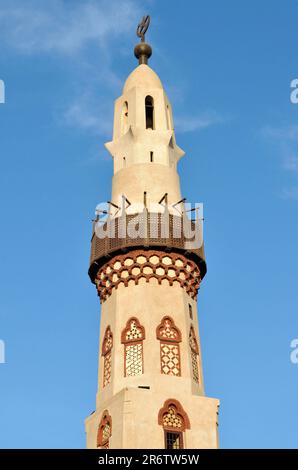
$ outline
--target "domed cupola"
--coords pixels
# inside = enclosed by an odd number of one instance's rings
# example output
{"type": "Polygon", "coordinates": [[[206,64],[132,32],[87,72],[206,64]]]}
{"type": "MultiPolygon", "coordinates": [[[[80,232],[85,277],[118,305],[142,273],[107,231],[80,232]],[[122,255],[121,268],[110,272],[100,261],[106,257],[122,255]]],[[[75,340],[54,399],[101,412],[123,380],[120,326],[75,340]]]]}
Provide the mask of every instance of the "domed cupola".
{"type": "Polygon", "coordinates": [[[139,64],[127,78],[123,88],[123,93],[115,102],[113,140],[105,144],[114,160],[114,172],[112,196],[112,202],[117,204],[123,193],[130,199],[137,203],[143,202],[144,188],[147,193],[148,201],[158,202],[164,193],[168,192],[168,201],[174,203],[181,199],[179,179],[177,172],[177,163],[184,154],[183,150],[176,144],[172,112],[172,108],[161,81],[157,74],[147,63],[152,51],[150,46],[141,40],[135,49],[135,55],[139,60],[139,64]]]}

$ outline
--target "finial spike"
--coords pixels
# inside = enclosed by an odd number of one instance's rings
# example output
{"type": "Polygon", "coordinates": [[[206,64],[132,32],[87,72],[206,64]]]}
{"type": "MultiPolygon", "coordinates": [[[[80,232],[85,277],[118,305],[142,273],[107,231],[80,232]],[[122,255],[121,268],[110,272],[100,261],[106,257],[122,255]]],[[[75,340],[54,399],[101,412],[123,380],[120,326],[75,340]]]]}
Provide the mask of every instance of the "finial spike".
{"type": "Polygon", "coordinates": [[[150,17],[149,15],[145,15],[140,22],[137,27],[137,36],[140,37],[141,41],[141,42],[145,42],[145,35],[149,27],[150,23],[150,17]]]}
{"type": "Polygon", "coordinates": [[[149,58],[152,54],[152,50],[150,46],[150,45],[145,42],[145,35],[149,27],[150,23],[150,16],[148,15],[144,15],[140,23],[138,24],[136,33],[138,37],[139,37],[141,41],[140,42],[135,48],[134,52],[135,56],[139,59],[139,64],[147,64],[149,58]]]}

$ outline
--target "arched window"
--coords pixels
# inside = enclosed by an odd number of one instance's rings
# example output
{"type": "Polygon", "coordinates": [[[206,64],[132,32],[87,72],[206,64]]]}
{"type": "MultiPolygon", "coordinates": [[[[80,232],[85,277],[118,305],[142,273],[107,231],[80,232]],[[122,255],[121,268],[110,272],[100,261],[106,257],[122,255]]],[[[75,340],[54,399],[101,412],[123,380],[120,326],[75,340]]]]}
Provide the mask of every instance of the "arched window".
{"type": "Polygon", "coordinates": [[[148,95],[145,99],[145,105],[146,125],[146,129],[154,129],[154,102],[152,97],[148,95]]]}
{"type": "Polygon", "coordinates": [[[171,121],[171,117],[170,112],[169,105],[166,106],[167,122],[167,128],[170,130],[172,128],[171,121]]]}
{"type": "Polygon", "coordinates": [[[177,400],[173,399],[165,400],[164,406],[160,410],[158,416],[158,424],[162,426],[164,430],[165,444],[165,449],[183,449],[183,434],[186,429],[190,429],[190,424],[189,419],[186,413],[181,405],[177,400]]]}
{"type": "Polygon", "coordinates": [[[106,449],[110,448],[109,447],[109,440],[112,434],[112,419],[107,410],[106,409],[103,413],[98,429],[97,438],[97,448],[106,449]]]}
{"type": "Polygon", "coordinates": [[[145,332],[144,327],[140,325],[139,320],[134,317],[129,319],[124,330],[122,332],[121,341],[124,345],[124,374],[127,378],[129,376],[134,376],[143,374],[143,341],[145,338],[145,332]]]}
{"type": "Polygon", "coordinates": [[[193,313],[191,304],[188,304],[189,312],[189,316],[192,321],[193,319],[193,313]]]}
{"type": "Polygon", "coordinates": [[[113,334],[112,334],[110,326],[108,326],[105,331],[105,332],[102,344],[102,355],[104,359],[103,372],[103,387],[104,387],[110,383],[111,379],[112,356],[113,338],[113,334]]]}
{"type": "Polygon", "coordinates": [[[189,336],[189,342],[191,357],[192,368],[192,372],[193,380],[198,383],[199,383],[199,374],[198,359],[199,351],[198,344],[193,326],[190,327],[189,336]]]}
{"type": "Polygon", "coordinates": [[[121,119],[121,134],[123,135],[127,132],[128,128],[128,103],[129,102],[125,101],[122,106],[121,119]]]}
{"type": "Polygon", "coordinates": [[[181,334],[180,330],[176,327],[174,322],[172,318],[166,315],[162,320],[156,331],[157,337],[160,341],[161,374],[180,376],[181,374],[180,348],[179,344],[181,341],[181,334]]]}

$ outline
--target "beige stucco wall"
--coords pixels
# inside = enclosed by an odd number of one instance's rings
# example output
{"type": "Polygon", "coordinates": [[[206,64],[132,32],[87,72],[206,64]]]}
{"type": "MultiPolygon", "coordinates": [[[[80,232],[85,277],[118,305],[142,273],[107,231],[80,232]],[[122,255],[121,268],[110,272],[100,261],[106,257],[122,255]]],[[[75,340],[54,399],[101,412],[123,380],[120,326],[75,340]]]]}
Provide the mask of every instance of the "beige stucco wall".
{"type": "Polygon", "coordinates": [[[197,302],[190,297],[181,286],[157,285],[152,279],[148,283],[140,281],[140,285],[131,285],[127,287],[120,285],[102,305],[100,331],[98,393],[96,399],[96,412],[86,420],[87,442],[88,447],[96,447],[96,435],[102,412],[107,408],[113,420],[113,435],[110,441],[110,448],[164,448],[164,430],[157,423],[158,412],[168,398],[174,398],[181,403],[191,422],[191,429],[186,431],[183,444],[187,448],[209,448],[217,446],[217,416],[218,400],[205,397],[204,392],[201,358],[200,352],[199,359],[200,386],[192,378],[192,372],[190,350],[188,340],[189,328],[193,324],[199,345],[200,344],[197,313],[197,302]],[[165,315],[171,316],[183,335],[180,345],[181,367],[181,377],[160,374],[160,343],[156,336],[156,328],[165,315]],[[121,332],[125,328],[127,320],[133,316],[136,317],[144,327],[146,337],[143,343],[144,371],[142,375],[131,377],[124,377],[124,346],[121,342],[121,332]],[[110,326],[113,334],[112,369],[111,383],[103,387],[103,359],[101,355],[101,347],[106,326],[110,326]],[[193,321],[189,315],[189,303],[193,311],[193,321]],[[151,390],[141,389],[137,386],[148,386],[151,390]]]}
{"type": "Polygon", "coordinates": [[[172,111],[170,103],[159,79],[151,68],[144,64],[139,66],[133,71],[124,87],[123,94],[115,102],[113,141],[105,143],[114,160],[114,175],[112,183],[112,202],[118,205],[123,194],[127,197],[132,204],[143,203],[144,191],[146,191],[148,204],[153,203],[157,204],[164,194],[168,192],[168,205],[174,204],[181,199],[180,184],[177,169],[177,163],[184,154],[183,150],[177,146],[174,132],[172,111]],[[145,110],[145,98],[149,95],[154,99],[154,129],[146,129],[145,110]],[[125,126],[123,126],[123,108],[127,103],[128,109],[128,114],[125,126]],[[150,160],[151,151],[153,155],[153,163],[150,160]]]}
{"type": "MultiPolygon", "coordinates": [[[[151,212],[157,211],[158,207],[157,203],[167,191],[168,195],[168,204],[176,204],[181,198],[179,178],[175,168],[157,164],[144,163],[142,164],[137,164],[132,167],[122,169],[114,175],[112,187],[112,201],[118,205],[123,193],[131,203],[143,203],[144,195],[145,190],[147,193],[147,200],[148,204],[157,204],[151,208],[151,212]]],[[[177,215],[177,211],[169,211],[177,215]]],[[[133,214],[135,209],[132,207],[133,214]]],[[[159,210],[162,210],[160,205],[159,210]]]]}
{"type": "Polygon", "coordinates": [[[151,390],[132,388],[124,388],[110,400],[103,403],[97,411],[86,419],[87,448],[96,448],[97,429],[103,412],[107,408],[112,418],[112,433],[109,444],[111,449],[121,448],[128,449],[164,449],[164,432],[162,426],[158,424],[158,413],[168,398],[178,399],[190,419],[190,428],[185,431],[183,436],[184,442],[184,448],[191,449],[218,448],[218,436],[217,425],[219,401],[216,399],[185,394],[182,395],[175,390],[174,397],[169,392],[165,393],[161,390],[151,390]]]}
{"type": "MultiPolygon", "coordinates": [[[[96,399],[96,411],[86,419],[87,448],[95,448],[97,432],[103,411],[107,409],[112,418],[113,426],[110,448],[164,448],[164,435],[162,427],[158,423],[158,413],[166,400],[171,398],[179,401],[189,417],[191,428],[184,433],[184,448],[217,448],[217,420],[218,400],[205,397],[204,392],[201,351],[199,355],[199,385],[193,380],[190,349],[188,340],[190,327],[192,324],[200,347],[197,311],[197,302],[190,297],[184,288],[177,285],[170,286],[166,280],[160,286],[155,278],[150,278],[149,283],[141,278],[138,285],[133,281],[126,287],[121,283],[102,305],[100,332],[98,389],[96,399]],[[160,343],[156,336],[156,329],[165,315],[173,318],[182,335],[182,340],[180,344],[181,377],[162,374],[160,366],[160,343]],[[124,377],[124,346],[121,342],[121,333],[130,317],[136,317],[145,329],[145,339],[143,342],[144,374],[132,377],[124,377]],[[113,336],[111,382],[103,389],[103,359],[101,355],[102,340],[107,326],[110,326],[113,336]],[[193,320],[189,315],[189,303],[193,310],[193,320]],[[150,387],[150,390],[137,388],[140,386],[150,387]]],[[[181,199],[179,176],[177,172],[177,163],[184,153],[176,144],[171,107],[158,76],[146,65],[141,65],[134,70],[127,80],[121,97],[116,100],[115,111],[113,140],[105,144],[114,159],[114,173],[112,185],[112,202],[120,206],[120,199],[124,194],[132,204],[143,204],[144,190],[147,194],[147,204],[157,204],[164,194],[168,193],[169,211],[177,215],[176,209],[170,206],[181,199]],[[148,94],[154,98],[154,130],[145,128],[145,98],[148,94]],[[124,126],[122,120],[124,103],[128,103],[128,115],[124,126]],[[150,152],[153,152],[154,160],[150,163],[150,152]]],[[[178,210],[183,211],[183,204],[179,204],[178,210]]],[[[129,208],[127,212],[135,213],[135,209],[129,208]]],[[[114,215],[117,211],[111,206],[111,211],[114,215]]]]}
{"type": "Polygon", "coordinates": [[[105,401],[125,387],[134,386],[149,386],[153,389],[163,390],[165,394],[174,388],[183,394],[187,393],[200,395],[204,394],[202,367],[200,363],[200,386],[192,380],[192,374],[190,350],[188,339],[190,326],[193,324],[199,344],[197,309],[196,303],[181,286],[158,285],[154,278],[147,282],[140,278],[140,284],[127,287],[120,285],[102,305],[100,333],[100,352],[104,334],[107,326],[111,327],[114,343],[112,354],[112,376],[111,383],[102,389],[103,359],[100,353],[99,363],[99,378],[98,383],[97,406],[103,401],[105,401]],[[160,374],[160,343],[156,336],[156,329],[165,315],[171,316],[182,333],[182,341],[180,345],[181,367],[181,377],[160,374]],[[144,363],[144,375],[131,377],[124,377],[124,347],[121,343],[121,333],[130,317],[137,317],[141,324],[145,329],[146,338],[143,343],[144,363]],[[190,321],[188,303],[193,306],[193,320],[190,321]]]}

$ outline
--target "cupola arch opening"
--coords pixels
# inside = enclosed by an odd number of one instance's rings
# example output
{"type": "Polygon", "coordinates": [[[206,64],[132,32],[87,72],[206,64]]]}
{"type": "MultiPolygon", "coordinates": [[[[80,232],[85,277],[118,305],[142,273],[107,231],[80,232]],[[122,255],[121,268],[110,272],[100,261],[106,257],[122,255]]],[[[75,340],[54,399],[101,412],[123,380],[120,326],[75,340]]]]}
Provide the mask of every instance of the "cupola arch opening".
{"type": "Polygon", "coordinates": [[[145,99],[145,111],[146,125],[146,129],[150,129],[154,130],[155,129],[154,116],[154,100],[152,96],[148,95],[147,95],[145,99]]]}

